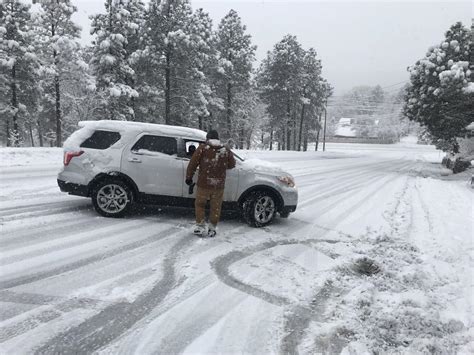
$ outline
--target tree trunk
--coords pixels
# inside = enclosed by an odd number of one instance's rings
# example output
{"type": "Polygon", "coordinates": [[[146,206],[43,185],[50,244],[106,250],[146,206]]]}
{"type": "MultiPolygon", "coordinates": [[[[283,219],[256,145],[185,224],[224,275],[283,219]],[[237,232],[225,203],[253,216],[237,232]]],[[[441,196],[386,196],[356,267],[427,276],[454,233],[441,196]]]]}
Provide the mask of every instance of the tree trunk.
{"type": "MultiPolygon", "coordinates": [[[[320,132],[320,128],[318,128],[317,133],[316,141],[315,146],[315,151],[318,151],[319,140],[320,132]]],[[[321,121],[321,115],[322,115],[320,112],[318,119],[318,127],[321,127],[320,123],[321,121]]]]}
{"type": "Polygon", "coordinates": [[[39,143],[40,147],[43,147],[44,145],[43,138],[43,134],[41,124],[39,120],[37,122],[37,128],[39,143]]]}
{"type": "Polygon", "coordinates": [[[304,135],[303,151],[307,151],[308,147],[308,129],[307,124],[305,124],[304,135]]]}
{"type": "Polygon", "coordinates": [[[302,104],[302,107],[300,121],[299,133],[298,140],[298,146],[297,150],[300,151],[301,149],[302,137],[304,120],[305,110],[305,104],[302,104]]]}
{"type": "Polygon", "coordinates": [[[56,106],[56,147],[61,147],[62,145],[62,125],[61,108],[60,87],[59,78],[57,75],[55,78],[55,84],[56,106]]]}
{"type": "Polygon", "coordinates": [[[270,148],[269,148],[271,152],[273,149],[273,128],[270,128],[270,148]]]}
{"type": "Polygon", "coordinates": [[[292,150],[296,151],[297,137],[297,121],[295,113],[296,113],[296,110],[294,110],[294,115],[292,119],[292,134],[293,132],[292,139],[292,150]]]}
{"type": "Polygon", "coordinates": [[[11,75],[12,73],[12,80],[11,87],[12,93],[11,104],[15,111],[12,121],[13,125],[13,132],[12,136],[13,142],[13,146],[17,147],[19,146],[18,137],[19,132],[18,129],[18,104],[17,95],[16,74],[16,65],[17,64],[13,65],[11,75]]]}
{"type": "Polygon", "coordinates": [[[202,116],[199,115],[198,118],[198,126],[200,130],[203,130],[203,120],[202,116]]]}
{"type": "Polygon", "coordinates": [[[9,126],[10,120],[8,116],[6,119],[6,144],[8,148],[11,144],[10,137],[10,124],[9,126]]]}
{"type": "Polygon", "coordinates": [[[326,143],[326,133],[327,111],[326,107],[325,105],[324,112],[324,120],[323,137],[323,151],[325,151],[326,143]]]}
{"type": "Polygon", "coordinates": [[[227,106],[226,112],[227,138],[231,138],[232,136],[232,88],[232,84],[229,82],[227,85],[227,98],[226,102],[227,106]]]}
{"type": "Polygon", "coordinates": [[[29,134],[30,136],[31,146],[34,147],[35,147],[34,139],[33,135],[32,126],[30,122],[28,125],[29,134]]]}
{"type": "Polygon", "coordinates": [[[165,78],[165,124],[170,125],[171,123],[170,111],[171,101],[171,70],[170,66],[171,60],[171,49],[169,44],[168,46],[166,54],[165,78]]]}
{"type": "Polygon", "coordinates": [[[287,121],[285,127],[285,145],[284,149],[289,150],[290,150],[291,138],[291,102],[289,96],[287,99],[287,110],[286,115],[287,121]]]}

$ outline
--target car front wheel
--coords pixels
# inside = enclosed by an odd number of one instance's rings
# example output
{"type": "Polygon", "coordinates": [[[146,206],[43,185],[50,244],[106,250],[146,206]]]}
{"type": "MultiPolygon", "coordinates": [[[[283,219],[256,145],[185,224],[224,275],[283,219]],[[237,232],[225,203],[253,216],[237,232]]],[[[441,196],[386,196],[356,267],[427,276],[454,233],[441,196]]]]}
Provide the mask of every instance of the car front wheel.
{"type": "Polygon", "coordinates": [[[107,179],[96,184],[92,192],[92,200],[94,207],[99,214],[106,217],[122,217],[130,211],[133,200],[133,194],[129,186],[119,179],[107,179]]]}
{"type": "Polygon", "coordinates": [[[244,218],[249,225],[256,227],[262,227],[267,225],[271,223],[274,219],[276,215],[277,211],[277,204],[274,197],[270,194],[265,192],[256,192],[258,193],[253,193],[246,198],[243,204],[243,214],[244,218]]]}

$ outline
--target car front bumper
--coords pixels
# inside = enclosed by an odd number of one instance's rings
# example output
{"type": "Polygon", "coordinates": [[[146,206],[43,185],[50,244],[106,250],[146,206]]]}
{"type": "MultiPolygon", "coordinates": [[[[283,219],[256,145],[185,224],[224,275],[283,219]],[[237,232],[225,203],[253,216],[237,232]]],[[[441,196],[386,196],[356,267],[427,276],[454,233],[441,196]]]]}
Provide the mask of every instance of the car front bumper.
{"type": "Polygon", "coordinates": [[[280,191],[283,201],[283,203],[282,210],[290,212],[294,212],[296,209],[298,202],[298,191],[296,187],[285,187],[280,190],[280,191]]]}

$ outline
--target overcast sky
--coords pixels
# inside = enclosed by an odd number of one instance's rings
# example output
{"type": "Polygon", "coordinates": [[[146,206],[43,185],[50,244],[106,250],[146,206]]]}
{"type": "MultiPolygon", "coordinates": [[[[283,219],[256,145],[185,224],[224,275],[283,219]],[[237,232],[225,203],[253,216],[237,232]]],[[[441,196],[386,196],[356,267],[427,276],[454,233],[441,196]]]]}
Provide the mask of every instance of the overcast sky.
{"type": "MultiPolygon", "coordinates": [[[[406,67],[412,64],[424,54],[429,46],[441,41],[446,30],[457,21],[461,21],[467,26],[471,25],[473,10],[472,1],[364,1],[280,1],[248,0],[232,1],[222,0],[208,1],[193,0],[193,9],[202,7],[213,17],[215,28],[222,17],[232,8],[238,12],[257,46],[257,58],[259,62],[273,46],[278,41],[287,33],[294,34],[305,48],[314,47],[322,60],[324,75],[335,88],[337,96],[356,85],[374,85],[379,84],[395,92],[408,77],[406,67]]],[[[83,43],[90,42],[88,16],[100,12],[104,9],[102,0],[72,0],[79,9],[74,19],[83,27],[83,43]]]]}

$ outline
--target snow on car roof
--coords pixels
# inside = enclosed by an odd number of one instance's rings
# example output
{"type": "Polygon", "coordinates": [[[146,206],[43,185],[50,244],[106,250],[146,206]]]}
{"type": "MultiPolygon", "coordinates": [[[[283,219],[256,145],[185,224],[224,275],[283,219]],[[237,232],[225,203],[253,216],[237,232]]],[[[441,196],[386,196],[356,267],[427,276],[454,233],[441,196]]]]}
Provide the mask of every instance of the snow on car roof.
{"type": "Polygon", "coordinates": [[[201,130],[192,128],[159,124],[138,122],[105,120],[100,120],[98,121],[81,121],[78,123],[79,127],[85,127],[95,129],[102,129],[115,130],[121,132],[127,131],[128,132],[145,132],[165,134],[167,135],[184,137],[202,140],[206,140],[206,132],[201,130]]]}

